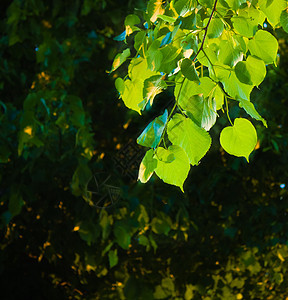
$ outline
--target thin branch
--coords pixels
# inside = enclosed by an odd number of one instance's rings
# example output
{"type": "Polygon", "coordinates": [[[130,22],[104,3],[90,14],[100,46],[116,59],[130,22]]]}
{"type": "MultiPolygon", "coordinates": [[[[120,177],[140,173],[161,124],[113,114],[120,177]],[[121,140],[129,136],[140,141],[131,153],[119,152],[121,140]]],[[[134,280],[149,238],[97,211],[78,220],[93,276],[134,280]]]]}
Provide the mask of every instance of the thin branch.
{"type": "Polygon", "coordinates": [[[212,12],[210,16],[207,24],[204,29],[204,35],[201,46],[200,47],[196,54],[196,55],[193,60],[194,63],[196,59],[201,50],[203,50],[204,45],[208,30],[209,25],[210,25],[213,15],[216,9],[216,7],[218,0],[215,0],[214,6],[213,7],[212,12]]]}

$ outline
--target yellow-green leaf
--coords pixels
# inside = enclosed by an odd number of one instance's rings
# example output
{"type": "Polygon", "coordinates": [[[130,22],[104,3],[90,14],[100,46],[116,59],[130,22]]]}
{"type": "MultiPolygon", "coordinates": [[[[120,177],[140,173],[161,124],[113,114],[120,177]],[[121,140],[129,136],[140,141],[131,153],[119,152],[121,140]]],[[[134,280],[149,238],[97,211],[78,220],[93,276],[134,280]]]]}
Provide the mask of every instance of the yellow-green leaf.
{"type": "Polygon", "coordinates": [[[257,143],[257,134],[255,128],[249,120],[242,118],[236,118],[233,126],[225,127],[222,131],[220,135],[220,143],[223,148],[227,153],[240,157],[245,157],[249,163],[249,156],[255,147],[257,143]]]}

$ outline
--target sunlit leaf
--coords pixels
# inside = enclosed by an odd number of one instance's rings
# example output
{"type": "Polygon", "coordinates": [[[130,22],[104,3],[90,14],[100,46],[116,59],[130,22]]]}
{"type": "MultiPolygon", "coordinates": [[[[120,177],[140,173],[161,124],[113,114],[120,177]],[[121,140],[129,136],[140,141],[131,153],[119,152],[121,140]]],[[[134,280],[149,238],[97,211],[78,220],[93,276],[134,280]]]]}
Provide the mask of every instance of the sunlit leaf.
{"type": "Polygon", "coordinates": [[[246,61],[242,61],[237,63],[235,67],[235,73],[237,77],[241,82],[249,85],[253,85],[258,86],[264,79],[266,75],[266,67],[264,61],[250,55],[247,59],[246,61]]]}
{"type": "Polygon", "coordinates": [[[128,36],[134,32],[139,30],[141,29],[135,26],[133,26],[140,23],[140,20],[138,16],[133,14],[129,14],[125,19],[125,22],[124,22],[126,30],[126,36],[128,36]]]}
{"type": "Polygon", "coordinates": [[[282,28],[288,33],[288,8],[284,9],[286,10],[283,10],[280,16],[280,20],[282,28]]]}
{"type": "Polygon", "coordinates": [[[220,37],[224,29],[224,24],[221,19],[217,18],[213,18],[210,23],[208,28],[207,35],[210,38],[216,38],[220,37]]]}
{"type": "Polygon", "coordinates": [[[174,5],[174,7],[178,14],[179,15],[182,17],[183,17],[188,13],[196,6],[197,2],[194,0],[178,0],[174,5]]]}
{"type": "Polygon", "coordinates": [[[155,172],[159,178],[160,178],[166,183],[180,187],[181,191],[184,192],[183,187],[184,182],[188,175],[190,167],[189,160],[184,150],[180,147],[172,145],[167,150],[161,147],[158,148],[154,158],[157,159],[157,167],[155,170],[155,172]],[[175,158],[171,162],[171,156],[175,158]]]}
{"type": "Polygon", "coordinates": [[[181,71],[184,76],[188,79],[192,81],[200,82],[197,72],[193,63],[191,59],[186,58],[182,61],[181,66],[181,71]]]}
{"type": "Polygon", "coordinates": [[[150,0],[148,3],[147,7],[148,15],[150,19],[150,21],[154,23],[157,19],[159,15],[163,15],[165,12],[165,10],[162,5],[163,5],[164,1],[162,0],[150,0]]]}
{"type": "Polygon", "coordinates": [[[160,69],[163,58],[163,55],[161,51],[159,51],[159,49],[161,42],[160,40],[154,40],[148,49],[147,54],[147,61],[149,69],[153,71],[156,71],[160,69]]]}
{"type": "Polygon", "coordinates": [[[275,37],[270,33],[266,31],[260,30],[258,30],[253,39],[249,40],[248,47],[251,54],[252,55],[256,56],[261,59],[267,64],[275,63],[277,54],[278,48],[278,43],[275,37]]]}
{"type": "Polygon", "coordinates": [[[265,19],[265,15],[258,10],[251,6],[246,8],[238,10],[238,15],[232,17],[231,20],[233,24],[235,31],[240,34],[249,38],[253,37],[258,29],[258,24],[263,24],[263,23],[265,19]]]}
{"type": "Polygon", "coordinates": [[[189,98],[189,102],[185,100],[181,101],[181,105],[182,109],[186,111],[186,112],[189,117],[194,122],[200,127],[204,128],[207,131],[209,131],[211,127],[215,124],[217,116],[216,107],[216,103],[215,98],[211,97],[207,98],[204,98],[202,94],[198,95],[195,95],[189,98]]]}
{"type": "Polygon", "coordinates": [[[255,108],[253,103],[249,101],[245,100],[240,100],[240,102],[239,106],[243,108],[246,112],[248,114],[252,117],[257,120],[262,121],[263,125],[266,127],[267,127],[267,123],[265,119],[259,114],[255,108]]]}
{"type": "Polygon", "coordinates": [[[227,153],[240,157],[245,157],[249,163],[249,155],[254,149],[257,143],[257,134],[255,128],[249,120],[242,118],[236,118],[234,121],[234,125],[232,126],[225,127],[222,131],[220,135],[220,143],[223,148],[227,153]]]}
{"type": "Polygon", "coordinates": [[[132,81],[128,79],[124,82],[125,84],[125,88],[121,95],[123,101],[126,106],[131,109],[137,111],[140,115],[142,106],[139,106],[143,100],[143,81],[139,80],[136,79],[132,81]]]}
{"type": "Polygon", "coordinates": [[[168,123],[168,127],[167,131],[169,140],[171,141],[173,145],[176,145],[184,149],[189,159],[189,162],[193,165],[197,165],[202,157],[203,158],[209,149],[212,141],[210,135],[202,128],[198,126],[189,118],[187,118],[179,114],[175,114],[172,119],[168,123]]]}
{"type": "Polygon", "coordinates": [[[282,12],[286,7],[287,9],[287,1],[283,0],[259,0],[259,4],[260,8],[266,15],[270,24],[274,27],[280,22],[280,16],[282,12]]]}
{"type": "Polygon", "coordinates": [[[121,65],[125,62],[130,55],[131,53],[130,54],[130,49],[128,48],[124,50],[121,54],[117,54],[113,62],[111,71],[110,72],[110,73],[114,71],[121,65]]]}
{"type": "Polygon", "coordinates": [[[138,181],[139,180],[143,183],[144,183],[148,182],[157,166],[157,160],[153,157],[154,155],[154,151],[155,150],[151,149],[147,151],[140,165],[138,177],[138,181]]]}
{"type": "Polygon", "coordinates": [[[161,75],[156,75],[149,78],[144,81],[144,87],[143,92],[144,100],[147,102],[145,103],[150,102],[151,107],[152,106],[155,96],[163,91],[163,89],[167,89],[167,85],[164,80],[163,80],[161,75]]]}
{"type": "Polygon", "coordinates": [[[168,118],[168,112],[169,111],[165,110],[164,114],[156,118],[151,122],[149,124],[144,130],[141,135],[137,138],[137,143],[143,146],[149,147],[151,148],[155,148],[158,144],[159,143],[168,118]]]}
{"type": "Polygon", "coordinates": [[[177,19],[169,16],[163,15],[158,15],[157,18],[162,20],[168,23],[174,23],[176,20],[177,19]]]}

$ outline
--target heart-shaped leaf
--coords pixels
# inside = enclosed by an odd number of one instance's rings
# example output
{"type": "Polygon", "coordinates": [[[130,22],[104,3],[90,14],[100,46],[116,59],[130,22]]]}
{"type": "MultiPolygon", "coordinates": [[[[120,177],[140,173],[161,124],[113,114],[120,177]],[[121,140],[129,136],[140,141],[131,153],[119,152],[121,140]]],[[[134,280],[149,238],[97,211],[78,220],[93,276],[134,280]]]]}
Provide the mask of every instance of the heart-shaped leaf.
{"type": "Polygon", "coordinates": [[[227,153],[240,157],[245,157],[249,163],[249,156],[255,147],[257,143],[257,134],[255,128],[249,120],[242,118],[236,118],[233,126],[229,126],[223,129],[220,135],[220,143],[223,148],[227,153]]]}

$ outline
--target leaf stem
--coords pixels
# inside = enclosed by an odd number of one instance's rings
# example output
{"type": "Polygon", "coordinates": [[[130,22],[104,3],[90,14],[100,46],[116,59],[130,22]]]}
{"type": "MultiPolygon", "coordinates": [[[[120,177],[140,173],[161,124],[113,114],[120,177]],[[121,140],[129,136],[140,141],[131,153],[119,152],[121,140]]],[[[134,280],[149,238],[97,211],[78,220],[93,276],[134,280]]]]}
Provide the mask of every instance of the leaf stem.
{"type": "Polygon", "coordinates": [[[233,126],[233,124],[230,118],[229,114],[229,110],[228,101],[226,95],[224,95],[226,107],[226,113],[229,121],[232,126],[233,126]]]}

